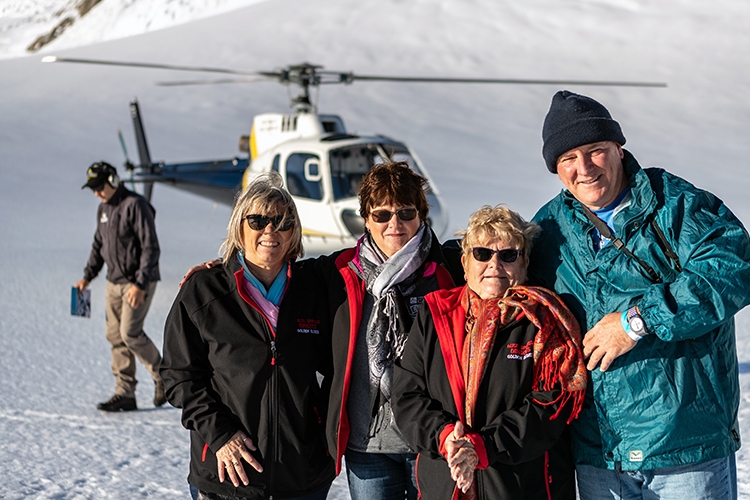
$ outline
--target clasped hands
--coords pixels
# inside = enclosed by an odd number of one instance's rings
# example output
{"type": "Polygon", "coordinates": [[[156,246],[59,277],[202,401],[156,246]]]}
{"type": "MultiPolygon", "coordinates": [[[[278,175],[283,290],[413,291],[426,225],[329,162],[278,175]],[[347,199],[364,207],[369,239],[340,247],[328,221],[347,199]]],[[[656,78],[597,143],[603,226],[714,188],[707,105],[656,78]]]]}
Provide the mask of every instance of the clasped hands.
{"type": "Polygon", "coordinates": [[[465,429],[463,423],[458,420],[453,430],[446,438],[444,442],[444,447],[446,451],[446,459],[450,470],[451,478],[455,481],[458,488],[464,493],[466,493],[474,480],[474,472],[479,462],[479,458],[474,446],[470,440],[465,434],[465,429]]]}
{"type": "Polygon", "coordinates": [[[258,450],[251,439],[241,431],[237,431],[230,440],[221,447],[216,453],[219,481],[223,483],[227,474],[235,487],[239,486],[241,481],[243,485],[247,486],[249,481],[242,462],[243,459],[259,473],[263,471],[262,465],[249,452],[258,450]]]}

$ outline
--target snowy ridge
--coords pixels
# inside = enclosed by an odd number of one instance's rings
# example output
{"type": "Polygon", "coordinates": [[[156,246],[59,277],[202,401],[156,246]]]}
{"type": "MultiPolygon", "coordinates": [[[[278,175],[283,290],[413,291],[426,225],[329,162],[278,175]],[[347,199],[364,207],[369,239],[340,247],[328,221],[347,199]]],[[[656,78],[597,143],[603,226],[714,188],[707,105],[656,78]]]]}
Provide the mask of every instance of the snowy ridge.
{"type": "Polygon", "coordinates": [[[43,48],[42,52],[65,49],[131,36],[165,28],[230,11],[259,2],[264,0],[44,0],[12,0],[0,5],[0,59],[33,54],[43,48]],[[41,37],[49,36],[57,26],[61,34],[44,45],[28,50],[41,37]]]}

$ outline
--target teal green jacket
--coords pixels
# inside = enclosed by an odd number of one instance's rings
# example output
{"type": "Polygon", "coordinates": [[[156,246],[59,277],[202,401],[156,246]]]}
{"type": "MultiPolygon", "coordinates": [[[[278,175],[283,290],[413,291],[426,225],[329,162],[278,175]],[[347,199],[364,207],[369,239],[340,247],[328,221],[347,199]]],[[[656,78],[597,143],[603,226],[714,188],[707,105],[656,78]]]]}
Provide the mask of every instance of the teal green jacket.
{"type": "Polygon", "coordinates": [[[609,313],[621,312],[637,304],[649,333],[629,352],[616,359],[606,373],[596,369],[591,374],[583,412],[571,429],[576,463],[627,471],[673,466],[726,457],[740,448],[738,412],[740,390],[733,315],[750,302],[750,241],[744,227],[720,199],[659,168],[641,169],[634,157],[625,150],[624,166],[632,191],[631,204],[613,217],[615,233],[635,255],[651,266],[664,282],[656,284],[638,263],[610,243],[595,254],[591,236],[593,225],[584,215],[581,204],[565,190],[540,209],[534,219],[543,229],[532,250],[530,280],[555,290],[577,317],[584,333],[609,313]],[[662,250],[660,241],[647,218],[655,212],[656,221],[679,258],[683,271],[678,272],[662,250]]]}

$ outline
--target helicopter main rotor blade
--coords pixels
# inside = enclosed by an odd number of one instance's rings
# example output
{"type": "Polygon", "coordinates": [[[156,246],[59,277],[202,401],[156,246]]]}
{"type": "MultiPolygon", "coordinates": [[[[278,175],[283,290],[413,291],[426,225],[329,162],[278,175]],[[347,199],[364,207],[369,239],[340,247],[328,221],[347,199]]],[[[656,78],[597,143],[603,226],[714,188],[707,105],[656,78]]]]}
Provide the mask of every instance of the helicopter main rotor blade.
{"type": "MultiPolygon", "coordinates": [[[[481,78],[425,77],[402,77],[384,76],[358,75],[351,73],[345,73],[341,75],[342,83],[350,83],[355,80],[372,81],[382,81],[436,83],[473,83],[496,84],[533,84],[566,85],[609,86],[652,87],[667,87],[667,83],[651,82],[602,81],[553,80],[533,79],[503,79],[481,78]]],[[[337,82],[320,82],[323,83],[339,83],[337,82]]]]}
{"type": "Polygon", "coordinates": [[[173,81],[157,82],[156,85],[161,86],[179,86],[202,85],[236,83],[243,83],[266,82],[270,80],[267,78],[228,78],[226,79],[200,80],[173,81]]]}
{"type": "Polygon", "coordinates": [[[154,63],[146,63],[128,62],[103,60],[57,57],[55,56],[44,56],[41,61],[46,63],[55,62],[82,63],[88,64],[145,68],[158,69],[164,69],[185,71],[206,72],[245,75],[258,75],[267,76],[260,72],[236,70],[223,68],[201,67],[160,64],[154,63]]]}
{"type": "MultiPolygon", "coordinates": [[[[172,70],[218,73],[240,75],[249,75],[276,80],[283,84],[293,83],[304,87],[340,83],[349,84],[356,80],[365,81],[383,81],[421,83],[470,83],[493,84],[530,84],[553,85],[610,86],[643,87],[667,87],[667,83],[653,82],[563,80],[472,78],[446,77],[403,77],[393,76],[359,75],[349,72],[324,71],[321,66],[303,63],[274,71],[248,71],[220,68],[116,61],[47,56],[42,58],[42,62],[62,62],[172,70]]],[[[224,79],[211,81],[165,82],[159,84],[164,86],[183,85],[194,85],[216,83],[235,83],[243,80],[224,79]]]]}

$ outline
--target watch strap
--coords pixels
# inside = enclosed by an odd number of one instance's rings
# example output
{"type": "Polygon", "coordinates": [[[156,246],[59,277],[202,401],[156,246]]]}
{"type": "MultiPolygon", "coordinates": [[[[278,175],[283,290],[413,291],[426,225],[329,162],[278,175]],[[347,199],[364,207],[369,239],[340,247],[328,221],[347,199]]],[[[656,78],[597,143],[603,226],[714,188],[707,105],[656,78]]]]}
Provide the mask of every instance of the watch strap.
{"type": "MultiPolygon", "coordinates": [[[[638,311],[636,306],[634,306],[622,312],[620,319],[621,320],[621,324],[626,333],[632,340],[636,342],[640,341],[644,336],[640,335],[633,331],[630,325],[630,320],[636,316],[641,317],[638,311]]],[[[645,327],[643,332],[645,335],[645,327]]]]}

